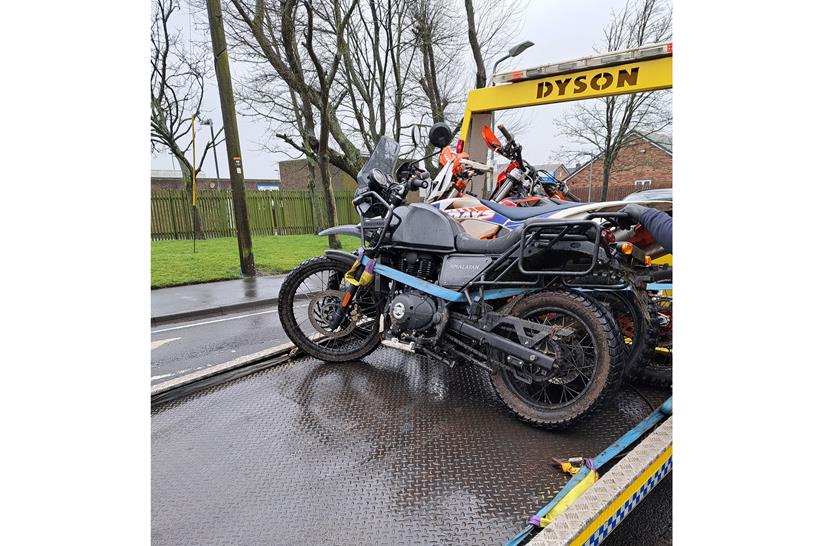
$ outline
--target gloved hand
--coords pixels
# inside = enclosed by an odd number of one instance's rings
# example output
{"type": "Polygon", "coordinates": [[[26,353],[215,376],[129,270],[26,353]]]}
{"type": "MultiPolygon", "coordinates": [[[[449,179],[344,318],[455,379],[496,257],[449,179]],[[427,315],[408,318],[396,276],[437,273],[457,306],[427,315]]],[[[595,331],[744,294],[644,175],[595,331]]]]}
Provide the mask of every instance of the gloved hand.
{"type": "Polygon", "coordinates": [[[641,217],[646,210],[648,210],[648,207],[636,204],[631,203],[624,207],[621,211],[626,213],[636,222],[640,223],[641,217]]]}

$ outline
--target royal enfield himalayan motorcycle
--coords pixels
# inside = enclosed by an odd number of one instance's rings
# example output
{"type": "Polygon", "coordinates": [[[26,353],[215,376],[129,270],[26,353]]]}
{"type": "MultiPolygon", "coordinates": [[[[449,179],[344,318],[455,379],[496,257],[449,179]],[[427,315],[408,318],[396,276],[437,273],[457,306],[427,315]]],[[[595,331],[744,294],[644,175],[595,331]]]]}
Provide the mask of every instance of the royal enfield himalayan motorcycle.
{"type": "MultiPolygon", "coordinates": [[[[396,170],[400,148],[394,140],[383,136],[358,176],[354,202],[362,223],[328,229],[318,235],[341,234],[358,236],[362,245],[356,254],[330,250],[297,266],[287,277],[280,292],[278,308],[285,331],[294,344],[308,354],[326,361],[340,362],[361,359],[376,349],[384,337],[403,342],[413,351],[450,366],[472,364],[487,370],[496,393],[511,411],[527,423],[550,428],[564,428],[595,412],[619,386],[623,372],[623,344],[613,319],[602,304],[582,291],[566,287],[560,280],[617,271],[625,283],[637,283],[644,266],[601,237],[609,223],[625,222],[625,214],[614,213],[570,221],[536,220],[493,240],[474,239],[448,215],[426,203],[407,204],[406,194],[429,185],[430,177],[415,164],[406,163],[396,170]]],[[[434,124],[429,133],[430,144],[438,148],[448,145],[453,135],[444,124],[434,124]]]]}

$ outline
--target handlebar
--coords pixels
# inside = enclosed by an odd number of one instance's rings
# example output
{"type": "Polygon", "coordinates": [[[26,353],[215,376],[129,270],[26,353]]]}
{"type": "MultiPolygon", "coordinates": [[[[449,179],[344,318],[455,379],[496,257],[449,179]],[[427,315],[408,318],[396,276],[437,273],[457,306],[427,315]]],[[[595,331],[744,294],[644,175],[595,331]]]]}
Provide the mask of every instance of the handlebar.
{"type": "Polygon", "coordinates": [[[410,191],[415,191],[422,188],[426,188],[429,186],[428,179],[419,177],[413,177],[408,183],[410,191]]]}
{"type": "Polygon", "coordinates": [[[464,166],[479,172],[488,172],[493,169],[488,165],[467,159],[462,159],[460,163],[464,166]]]}
{"type": "Polygon", "coordinates": [[[501,132],[508,142],[513,140],[513,138],[511,134],[506,128],[503,124],[498,124],[498,128],[501,132]]]}
{"type": "Polygon", "coordinates": [[[591,212],[586,215],[586,218],[611,218],[626,219],[630,218],[629,214],[622,212],[591,212]]]}
{"type": "Polygon", "coordinates": [[[586,215],[586,219],[597,218],[602,218],[611,220],[614,223],[621,227],[627,228],[634,224],[629,214],[622,212],[593,212],[586,215]]]}

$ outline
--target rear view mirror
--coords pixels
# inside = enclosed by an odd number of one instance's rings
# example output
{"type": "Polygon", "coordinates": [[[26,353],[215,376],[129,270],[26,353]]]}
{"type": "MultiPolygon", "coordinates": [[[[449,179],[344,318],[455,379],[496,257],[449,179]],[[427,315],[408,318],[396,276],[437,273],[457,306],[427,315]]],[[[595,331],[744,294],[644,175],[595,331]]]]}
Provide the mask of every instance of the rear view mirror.
{"type": "Polygon", "coordinates": [[[448,145],[452,140],[453,136],[452,132],[444,122],[440,122],[433,125],[430,130],[428,136],[430,144],[435,147],[442,148],[448,145]]]}
{"type": "Polygon", "coordinates": [[[414,149],[415,149],[423,142],[422,135],[423,135],[421,126],[414,124],[411,130],[411,138],[414,149]]]}

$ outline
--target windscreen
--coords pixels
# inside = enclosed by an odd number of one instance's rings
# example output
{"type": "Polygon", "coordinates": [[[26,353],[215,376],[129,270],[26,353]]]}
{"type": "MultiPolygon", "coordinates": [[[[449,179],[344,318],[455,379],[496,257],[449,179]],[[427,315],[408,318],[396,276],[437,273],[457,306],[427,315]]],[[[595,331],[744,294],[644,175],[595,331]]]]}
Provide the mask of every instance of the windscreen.
{"type": "Polygon", "coordinates": [[[368,177],[373,170],[378,170],[388,177],[392,179],[399,156],[399,144],[390,137],[383,136],[374,149],[368,161],[358,173],[357,178],[359,188],[368,188],[368,177]]]}

